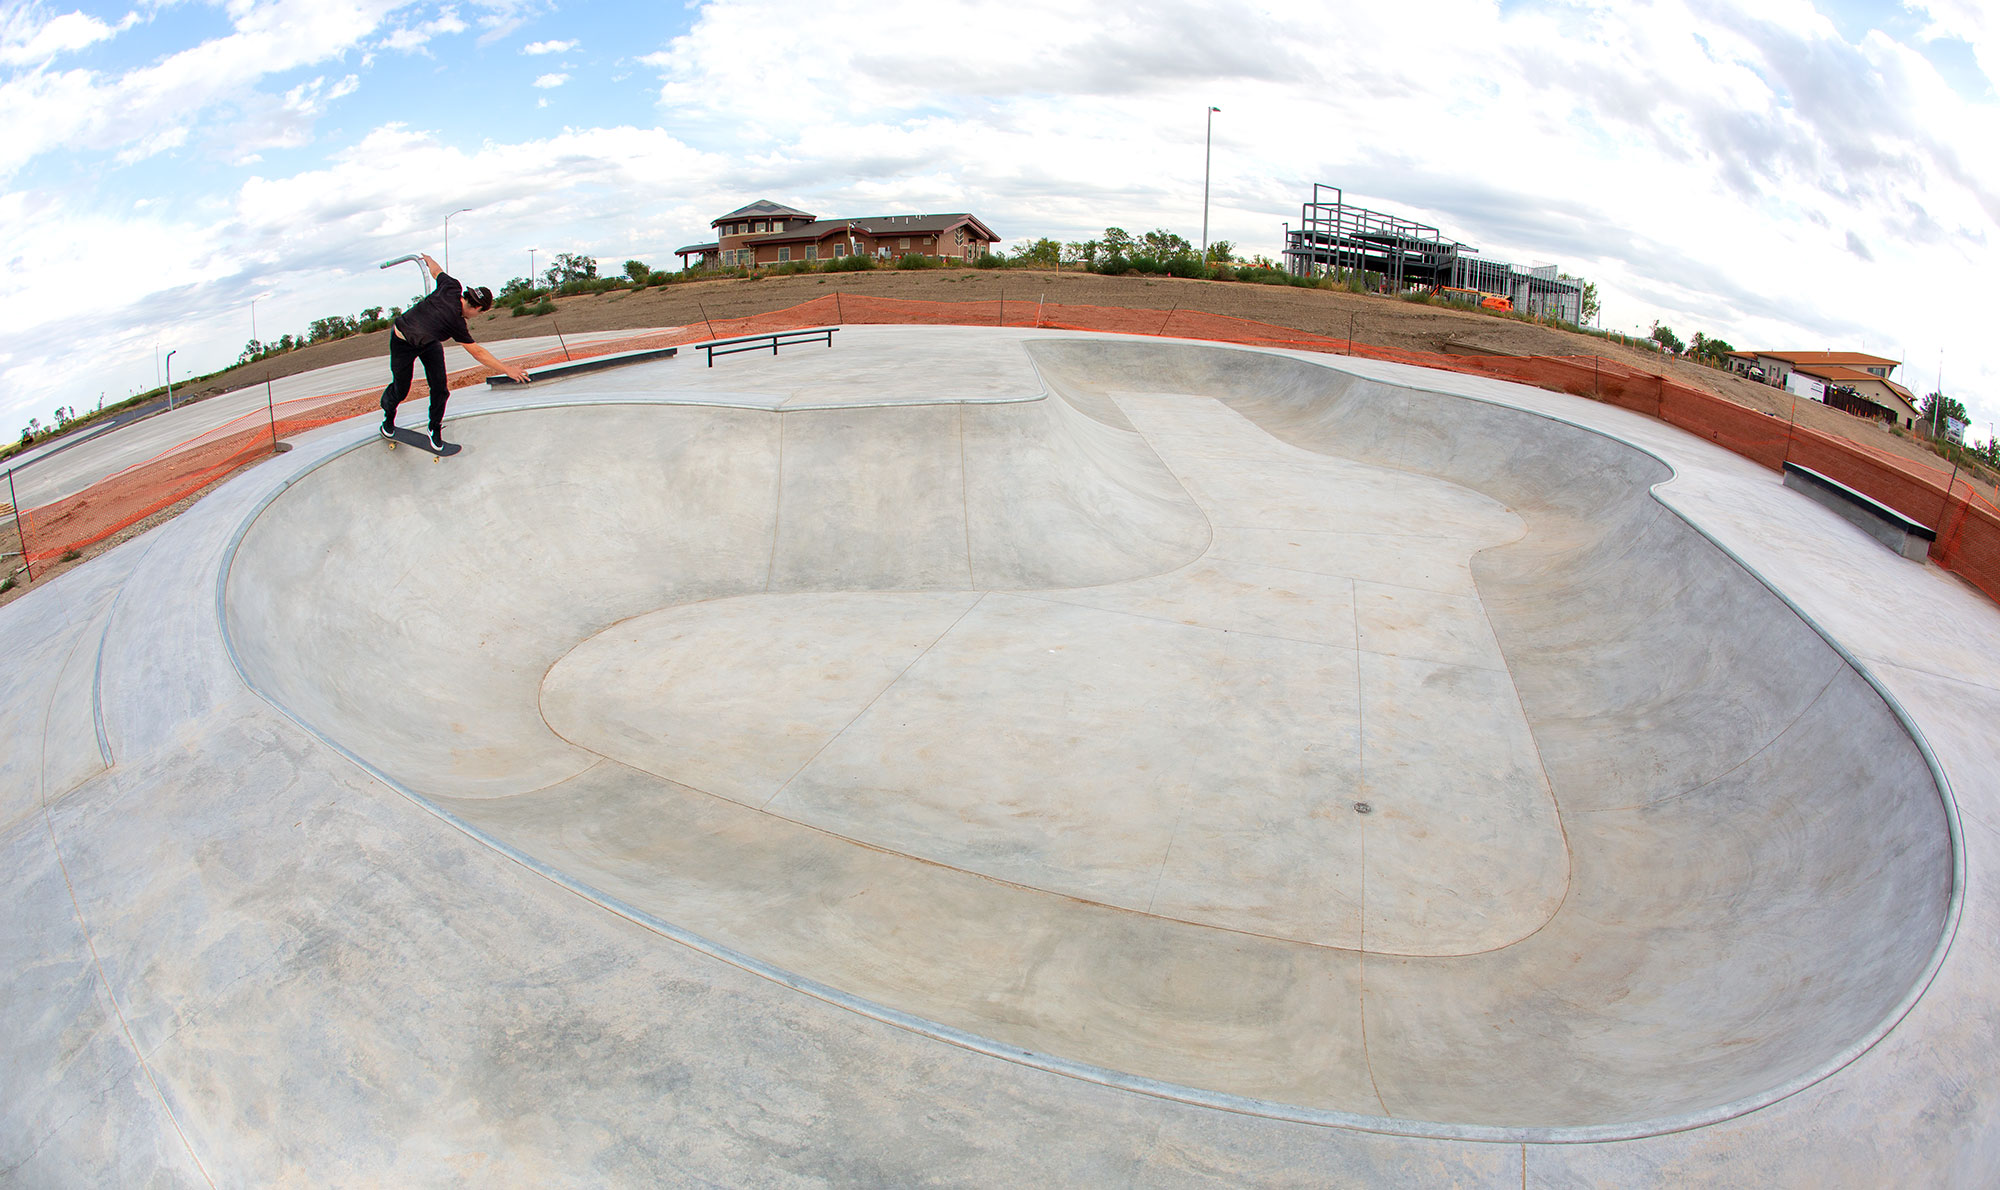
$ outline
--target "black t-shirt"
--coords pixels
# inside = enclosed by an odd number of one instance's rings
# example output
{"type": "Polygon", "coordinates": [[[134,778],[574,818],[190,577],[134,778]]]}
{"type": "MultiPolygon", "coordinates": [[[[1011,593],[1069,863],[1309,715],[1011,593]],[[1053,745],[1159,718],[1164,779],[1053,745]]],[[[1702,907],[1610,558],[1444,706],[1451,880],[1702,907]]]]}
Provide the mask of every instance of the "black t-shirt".
{"type": "Polygon", "coordinates": [[[461,303],[462,284],[445,272],[435,278],[435,287],[430,294],[395,320],[393,325],[413,347],[421,348],[447,339],[463,343],[473,343],[474,339],[465,320],[461,303]]]}

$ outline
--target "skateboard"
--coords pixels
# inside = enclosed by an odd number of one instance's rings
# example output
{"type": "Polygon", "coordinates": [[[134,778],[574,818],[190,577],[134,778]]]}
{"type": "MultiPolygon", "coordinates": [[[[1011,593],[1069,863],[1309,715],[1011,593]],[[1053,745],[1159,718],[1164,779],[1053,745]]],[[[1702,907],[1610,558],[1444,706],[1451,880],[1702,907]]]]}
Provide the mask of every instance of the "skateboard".
{"type": "Polygon", "coordinates": [[[434,461],[442,462],[442,458],[460,453],[462,447],[460,443],[447,442],[441,451],[432,449],[428,434],[399,426],[395,428],[393,438],[388,440],[389,446],[392,451],[400,444],[410,446],[434,456],[434,461]]]}

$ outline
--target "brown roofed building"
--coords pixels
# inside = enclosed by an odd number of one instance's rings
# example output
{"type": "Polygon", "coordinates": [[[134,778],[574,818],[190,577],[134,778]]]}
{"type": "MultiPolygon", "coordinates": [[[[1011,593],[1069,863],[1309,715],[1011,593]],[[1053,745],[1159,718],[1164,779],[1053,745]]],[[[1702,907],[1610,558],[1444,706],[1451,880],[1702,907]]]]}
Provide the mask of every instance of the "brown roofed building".
{"type": "Polygon", "coordinates": [[[1860,352],[1741,351],[1729,353],[1730,369],[1773,386],[1804,393],[1847,412],[1912,428],[1918,415],[1915,398],[1911,391],[1889,378],[1901,362],[1860,352]],[[1807,383],[1793,380],[1795,374],[1807,383]]]}
{"type": "Polygon", "coordinates": [[[799,261],[818,261],[863,254],[890,262],[909,254],[970,264],[999,240],[985,224],[970,214],[899,215],[820,219],[810,213],[761,200],[711,221],[718,235],[716,242],[690,245],[677,250],[686,267],[758,268],[799,261]]]}

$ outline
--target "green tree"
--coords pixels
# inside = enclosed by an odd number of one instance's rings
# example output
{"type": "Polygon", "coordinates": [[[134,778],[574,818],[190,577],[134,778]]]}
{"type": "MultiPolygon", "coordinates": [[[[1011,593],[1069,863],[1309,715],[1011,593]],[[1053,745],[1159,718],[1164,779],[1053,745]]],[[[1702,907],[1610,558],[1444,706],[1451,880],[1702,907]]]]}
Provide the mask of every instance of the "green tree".
{"type": "Polygon", "coordinates": [[[1918,422],[1920,426],[1932,431],[1935,437],[1944,438],[1948,435],[1949,419],[1956,419],[1962,422],[1969,421],[1969,415],[1964,405],[1956,399],[1944,396],[1936,391],[1927,395],[1921,404],[1918,422]]]}
{"type": "Polygon", "coordinates": [[[346,316],[335,316],[322,317],[310,324],[307,341],[315,343],[344,337],[354,332],[355,328],[354,320],[346,316]]]}
{"type": "Polygon", "coordinates": [[[624,262],[624,275],[636,286],[643,286],[648,282],[652,271],[649,265],[641,261],[635,259],[624,262]]]}
{"type": "Polygon", "coordinates": [[[1101,249],[1099,240],[1069,242],[1063,246],[1062,259],[1064,263],[1087,267],[1094,264],[1101,249]]]}
{"type": "Polygon", "coordinates": [[[1102,250],[1105,255],[1131,256],[1135,247],[1134,239],[1124,229],[1116,227],[1108,227],[1101,238],[1102,250]]]}
{"type": "Polygon", "coordinates": [[[534,292],[534,282],[528,277],[514,277],[506,282],[496,296],[496,302],[504,304],[517,304],[530,298],[534,292]]]}
{"type": "Polygon", "coordinates": [[[1685,345],[1671,329],[1655,321],[1652,326],[1650,338],[1671,354],[1678,356],[1686,350],[1685,345]]]}
{"type": "Polygon", "coordinates": [[[245,346],[238,359],[239,364],[251,362],[265,354],[268,349],[265,344],[254,338],[247,341],[245,346]]]}
{"type": "Polygon", "coordinates": [[[1059,266],[1062,247],[1057,241],[1045,237],[1016,247],[1012,255],[1012,262],[1037,267],[1055,268],[1059,266]]]}
{"type": "Polygon", "coordinates": [[[1208,247],[1208,261],[1217,264],[1231,264],[1236,260],[1233,244],[1226,240],[1215,240],[1208,247]]]}
{"type": "Polygon", "coordinates": [[[1164,262],[1178,257],[1195,255],[1194,246],[1184,238],[1165,229],[1156,229],[1139,237],[1138,251],[1164,262]]]}
{"type": "Polygon", "coordinates": [[[1586,325],[1595,322],[1601,312],[1601,307],[1598,291],[1594,282],[1584,282],[1581,299],[1581,323],[1586,325]]]}
{"type": "Polygon", "coordinates": [[[597,278],[597,265],[594,258],[570,253],[560,253],[543,275],[548,288],[554,289],[573,282],[593,280],[597,278]]]}

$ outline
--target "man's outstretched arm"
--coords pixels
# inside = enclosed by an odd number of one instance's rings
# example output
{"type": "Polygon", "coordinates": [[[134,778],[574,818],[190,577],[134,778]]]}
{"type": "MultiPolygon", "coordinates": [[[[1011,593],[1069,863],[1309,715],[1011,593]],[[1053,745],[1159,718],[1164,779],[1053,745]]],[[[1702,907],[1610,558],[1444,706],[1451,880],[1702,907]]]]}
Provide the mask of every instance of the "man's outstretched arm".
{"type": "Polygon", "coordinates": [[[421,260],[433,280],[443,272],[441,267],[436,260],[427,254],[422,254],[421,260]]]}
{"type": "Polygon", "coordinates": [[[497,358],[481,345],[474,343],[463,344],[467,352],[485,367],[504,373],[517,382],[524,384],[529,383],[529,377],[525,369],[497,358]]]}

